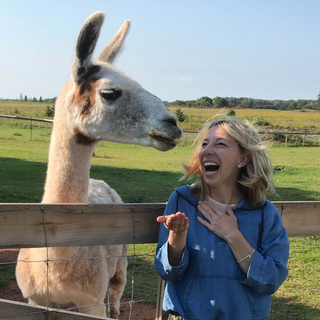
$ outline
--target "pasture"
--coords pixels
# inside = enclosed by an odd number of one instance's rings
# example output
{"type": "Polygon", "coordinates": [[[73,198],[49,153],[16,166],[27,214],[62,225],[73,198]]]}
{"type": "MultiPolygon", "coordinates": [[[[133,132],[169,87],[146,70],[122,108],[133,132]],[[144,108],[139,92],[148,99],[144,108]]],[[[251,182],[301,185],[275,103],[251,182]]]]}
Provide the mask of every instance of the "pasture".
{"type": "MultiPolygon", "coordinates": [[[[276,131],[306,132],[320,132],[320,112],[311,111],[300,112],[302,111],[283,111],[259,109],[234,109],[237,116],[248,119],[248,120],[261,119],[268,121],[270,124],[266,126],[260,126],[259,129],[267,128],[276,131]]],[[[185,130],[198,131],[202,124],[209,118],[218,113],[227,113],[229,109],[224,110],[212,109],[186,108],[180,108],[187,115],[187,119],[181,124],[182,129],[185,130]]],[[[168,109],[174,113],[177,108],[173,106],[168,109]]]]}
{"type": "MultiPolygon", "coordinates": [[[[179,180],[182,176],[181,163],[186,160],[193,150],[189,141],[193,138],[187,135],[178,147],[169,152],[161,153],[151,148],[102,142],[97,147],[91,162],[91,177],[104,180],[117,190],[124,202],[138,203],[149,202],[165,202],[175,187],[187,183],[179,180]]],[[[30,122],[16,122],[0,119],[0,181],[0,202],[40,202],[43,192],[51,127],[51,124],[38,124],[33,127],[33,140],[30,142],[30,122]]],[[[290,238],[291,250],[289,265],[289,277],[273,298],[271,319],[315,320],[320,318],[320,237],[309,237],[307,238],[290,238]]],[[[273,146],[269,152],[276,170],[275,179],[277,194],[272,196],[270,200],[320,200],[320,147],[301,147],[297,148],[273,146]]],[[[134,290],[135,300],[148,300],[156,298],[158,278],[153,267],[153,255],[155,251],[155,244],[130,246],[130,254],[144,255],[128,261],[128,284],[124,295],[129,297],[131,293],[131,278],[134,272],[134,290]]],[[[286,115],[301,116],[301,127],[310,126],[313,121],[318,133],[320,130],[320,114],[313,114],[304,120],[306,113],[282,112],[286,115]]],[[[26,116],[42,117],[46,104],[30,103],[26,109],[19,111],[19,115],[26,116]]],[[[5,287],[14,279],[14,266],[0,266],[0,286],[5,287]]],[[[11,106],[0,102],[0,114],[10,114],[10,110],[18,108],[13,102],[11,106]]],[[[213,111],[206,109],[195,109],[202,122],[213,111]]],[[[266,120],[274,111],[259,110],[266,120]]],[[[275,111],[277,121],[282,122],[284,116],[275,111]]],[[[183,122],[182,127],[188,130],[197,130],[194,128],[186,128],[183,122]]]]}
{"type": "MultiPolygon", "coordinates": [[[[269,122],[269,126],[260,126],[260,129],[267,128],[275,131],[320,132],[320,111],[308,110],[303,112],[299,111],[283,111],[259,109],[235,109],[236,115],[250,120],[257,119],[263,119],[269,122]]],[[[45,116],[46,105],[52,107],[52,103],[25,102],[15,101],[8,101],[0,100],[0,114],[39,118],[51,118],[45,116]]],[[[224,110],[199,108],[180,108],[187,115],[187,119],[178,125],[184,130],[191,131],[198,131],[202,124],[209,118],[218,113],[227,113],[229,109],[224,110]]],[[[178,107],[173,106],[169,106],[168,108],[173,114],[178,107]]]]}

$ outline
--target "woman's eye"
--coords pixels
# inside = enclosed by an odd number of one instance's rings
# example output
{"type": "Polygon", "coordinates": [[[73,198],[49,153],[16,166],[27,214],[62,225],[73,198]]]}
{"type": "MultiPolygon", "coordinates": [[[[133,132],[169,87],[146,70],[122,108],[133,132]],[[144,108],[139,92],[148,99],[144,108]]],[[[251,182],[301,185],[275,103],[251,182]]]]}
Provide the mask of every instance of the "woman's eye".
{"type": "Polygon", "coordinates": [[[225,146],[227,145],[221,142],[219,143],[218,144],[218,145],[225,146]]]}
{"type": "Polygon", "coordinates": [[[203,144],[202,142],[202,147],[204,147],[208,144],[204,142],[203,144]]]}
{"type": "Polygon", "coordinates": [[[113,101],[119,98],[120,96],[121,98],[122,92],[119,90],[108,90],[106,91],[101,91],[100,94],[105,100],[109,100],[113,101]]]}

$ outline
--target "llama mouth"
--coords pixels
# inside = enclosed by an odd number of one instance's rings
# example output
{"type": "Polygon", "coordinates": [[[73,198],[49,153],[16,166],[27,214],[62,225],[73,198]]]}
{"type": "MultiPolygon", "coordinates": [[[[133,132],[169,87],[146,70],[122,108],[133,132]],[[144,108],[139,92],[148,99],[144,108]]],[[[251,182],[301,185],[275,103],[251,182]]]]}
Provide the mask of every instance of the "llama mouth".
{"type": "Polygon", "coordinates": [[[220,166],[220,165],[214,162],[204,162],[204,167],[207,175],[208,174],[213,174],[217,172],[219,170],[220,166]]]}
{"type": "Polygon", "coordinates": [[[165,134],[158,131],[149,131],[148,133],[153,143],[153,147],[161,151],[165,151],[169,150],[173,148],[177,145],[177,141],[175,139],[171,138],[170,138],[165,134]]]}

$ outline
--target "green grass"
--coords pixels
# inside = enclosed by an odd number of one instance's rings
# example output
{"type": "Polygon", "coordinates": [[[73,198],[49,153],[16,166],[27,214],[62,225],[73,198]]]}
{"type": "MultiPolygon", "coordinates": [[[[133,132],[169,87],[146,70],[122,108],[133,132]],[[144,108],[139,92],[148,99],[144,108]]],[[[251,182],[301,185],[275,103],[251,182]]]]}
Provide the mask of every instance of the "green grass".
{"type": "MultiPolygon", "coordinates": [[[[129,145],[125,145],[103,142],[95,150],[96,157],[92,158],[91,177],[99,179],[103,179],[119,192],[125,202],[165,202],[175,187],[185,183],[178,180],[182,177],[181,164],[191,153],[190,143],[183,143],[172,151],[161,153],[153,149],[129,145]]],[[[291,248],[289,264],[289,277],[279,291],[273,296],[272,313],[271,320],[286,319],[298,320],[303,319],[311,320],[320,319],[320,289],[304,289],[308,288],[320,288],[320,249],[307,247],[320,247],[320,237],[308,237],[306,238],[290,238],[291,248]],[[302,247],[307,249],[298,249],[302,247]]],[[[29,129],[21,129],[22,138],[17,136],[0,139],[0,182],[0,202],[39,202],[42,198],[48,154],[49,140],[27,141],[29,129]]],[[[320,169],[319,148],[305,147],[293,148],[271,147],[270,154],[276,169],[275,179],[278,196],[272,196],[270,200],[315,200],[320,201],[320,169]]],[[[135,299],[147,300],[156,299],[158,279],[153,266],[153,256],[156,244],[146,244],[142,245],[130,246],[129,254],[141,254],[146,256],[140,256],[135,259],[133,268],[132,258],[128,258],[128,279],[125,295],[130,296],[132,286],[131,279],[134,271],[134,289],[135,299]]],[[[14,269],[11,265],[0,267],[0,286],[6,286],[14,277],[14,269]]],[[[45,132],[50,129],[38,129],[45,132]]]]}
{"type": "MultiPolygon", "coordinates": [[[[8,264],[6,265],[0,265],[0,288],[8,286],[11,281],[15,280],[15,264],[8,264]]],[[[1,296],[0,299],[2,298],[1,296]]]]}
{"type": "Polygon", "coordinates": [[[10,115],[27,117],[42,118],[48,118],[44,116],[45,109],[46,111],[46,106],[52,106],[52,103],[46,103],[30,102],[10,101],[6,101],[0,100],[0,114],[5,115],[10,115]]]}

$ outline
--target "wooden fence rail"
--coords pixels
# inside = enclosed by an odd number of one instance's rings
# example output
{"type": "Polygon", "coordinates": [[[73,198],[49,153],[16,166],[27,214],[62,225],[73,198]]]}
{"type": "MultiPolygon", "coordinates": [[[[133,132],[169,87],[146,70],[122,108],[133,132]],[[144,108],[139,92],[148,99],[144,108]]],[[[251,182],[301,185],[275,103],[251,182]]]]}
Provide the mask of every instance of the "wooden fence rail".
{"type": "MultiPolygon", "coordinates": [[[[70,246],[87,246],[109,244],[129,244],[156,243],[158,239],[158,233],[159,225],[156,221],[156,217],[163,214],[165,207],[163,203],[143,204],[91,205],[85,204],[0,204],[0,248],[18,248],[70,246]]],[[[284,225],[290,237],[320,236],[320,201],[314,201],[306,202],[295,201],[291,202],[273,202],[281,214],[284,225]]]]}
{"type": "MultiPolygon", "coordinates": [[[[70,246],[85,246],[115,244],[132,244],[157,243],[159,226],[156,221],[156,217],[163,214],[165,207],[164,203],[135,204],[99,205],[77,204],[14,204],[0,204],[0,248],[20,248],[70,246]]],[[[304,202],[300,201],[280,202],[273,202],[281,214],[284,225],[290,237],[320,236],[320,201],[314,201],[304,202]]],[[[53,309],[47,309],[26,304],[0,299],[0,318],[21,319],[37,319],[64,320],[103,319],[82,314],[53,309]]],[[[159,290],[156,319],[161,319],[161,300],[163,292],[163,283],[159,282],[159,290]]]]}

